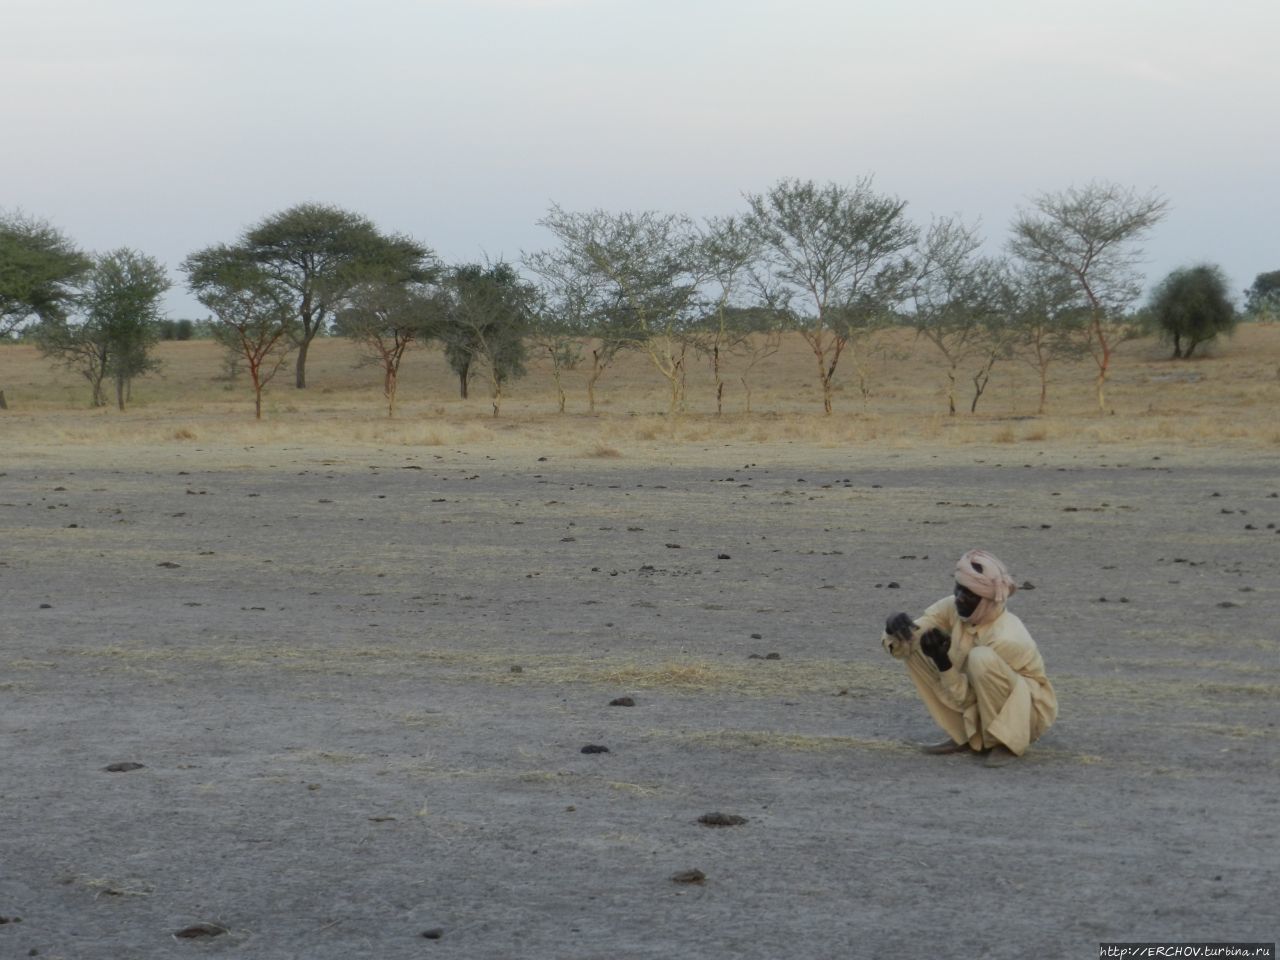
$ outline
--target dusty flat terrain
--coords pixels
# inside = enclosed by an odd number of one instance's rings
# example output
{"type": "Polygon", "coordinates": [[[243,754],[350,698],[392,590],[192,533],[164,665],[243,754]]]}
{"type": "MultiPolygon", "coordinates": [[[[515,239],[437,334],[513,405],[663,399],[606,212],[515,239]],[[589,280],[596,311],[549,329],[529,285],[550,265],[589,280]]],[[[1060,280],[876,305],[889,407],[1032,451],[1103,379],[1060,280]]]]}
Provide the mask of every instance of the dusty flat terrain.
{"type": "Polygon", "coordinates": [[[1276,612],[1280,606],[1280,479],[1274,452],[1114,446],[1093,451],[752,444],[629,447],[616,459],[525,447],[225,445],[198,442],[127,447],[16,445],[0,461],[0,732],[5,760],[0,769],[0,956],[79,960],[208,956],[257,958],[1094,957],[1100,940],[1275,940],[1280,821],[1276,612]],[[1031,588],[1012,601],[1038,641],[1062,701],[1060,722],[1019,764],[994,771],[966,757],[927,758],[909,744],[937,735],[902,671],[876,643],[887,613],[918,610],[947,591],[954,557],[975,544],[993,548],[1031,588]],[[707,828],[697,818],[716,811],[746,818],[740,826],[707,828]],[[673,874],[701,869],[704,884],[676,884],[673,874]],[[213,935],[174,938],[201,923],[213,935]]]}

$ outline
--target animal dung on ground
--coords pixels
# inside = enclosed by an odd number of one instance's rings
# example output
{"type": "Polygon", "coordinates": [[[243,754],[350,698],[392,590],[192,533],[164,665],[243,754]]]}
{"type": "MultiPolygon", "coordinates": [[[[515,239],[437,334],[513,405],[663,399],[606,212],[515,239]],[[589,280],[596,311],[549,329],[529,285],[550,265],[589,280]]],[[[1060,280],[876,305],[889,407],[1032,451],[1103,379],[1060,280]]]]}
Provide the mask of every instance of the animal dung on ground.
{"type": "Polygon", "coordinates": [[[128,772],[136,770],[143,769],[146,765],[136,762],[113,762],[102,768],[106,772],[128,772]]]}
{"type": "Polygon", "coordinates": [[[584,754],[600,754],[609,753],[610,751],[607,746],[595,744],[589,744],[582,747],[580,752],[584,754]]]}
{"type": "Polygon", "coordinates": [[[671,880],[676,883],[681,884],[704,884],[707,879],[705,873],[697,869],[682,871],[672,875],[671,880]]]}
{"type": "Polygon", "coordinates": [[[704,826],[713,827],[728,827],[742,825],[748,822],[747,818],[737,815],[718,812],[711,812],[698,817],[698,822],[704,826]]]}
{"type": "Polygon", "coordinates": [[[197,923],[174,933],[173,937],[185,939],[197,939],[209,937],[215,937],[228,932],[227,928],[211,923],[197,923]]]}

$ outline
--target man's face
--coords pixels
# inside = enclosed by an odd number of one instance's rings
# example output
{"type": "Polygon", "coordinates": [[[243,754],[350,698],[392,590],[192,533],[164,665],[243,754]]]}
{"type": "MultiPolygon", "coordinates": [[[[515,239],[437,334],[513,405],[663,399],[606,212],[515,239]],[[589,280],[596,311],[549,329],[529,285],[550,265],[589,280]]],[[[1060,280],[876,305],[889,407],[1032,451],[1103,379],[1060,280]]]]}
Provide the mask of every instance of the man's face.
{"type": "Polygon", "coordinates": [[[957,611],[962,618],[966,618],[972,615],[981,601],[981,597],[961,584],[956,582],[954,592],[957,611]]]}

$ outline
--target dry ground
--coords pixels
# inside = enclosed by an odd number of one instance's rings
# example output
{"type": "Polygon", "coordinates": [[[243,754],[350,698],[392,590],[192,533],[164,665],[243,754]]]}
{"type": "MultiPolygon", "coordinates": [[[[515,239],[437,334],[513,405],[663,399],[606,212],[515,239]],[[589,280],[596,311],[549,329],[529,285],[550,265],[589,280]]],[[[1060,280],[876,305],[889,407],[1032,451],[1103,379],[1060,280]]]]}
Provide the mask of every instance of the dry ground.
{"type": "Polygon", "coordinates": [[[691,413],[673,422],[659,415],[663,391],[636,359],[613,374],[602,415],[559,417],[535,373],[497,420],[449,397],[443,377],[406,388],[404,416],[390,424],[343,343],[323,344],[306,394],[277,386],[266,423],[253,425],[244,391],[223,392],[207,344],[169,345],[167,380],[138,382],[132,411],[83,411],[74,381],[52,381],[25,348],[0,348],[0,378],[12,408],[0,417],[0,733],[6,752],[0,775],[0,956],[104,960],[198,956],[273,958],[1086,957],[1104,940],[1274,940],[1278,864],[1280,512],[1275,372],[1280,330],[1249,327],[1204,362],[1170,365],[1156,344],[1133,344],[1112,390],[1117,416],[1089,414],[1088,370],[1064,371],[1054,416],[1032,420],[1029,380],[997,384],[983,417],[945,418],[927,355],[903,350],[866,408],[846,393],[836,418],[818,417],[805,354],[793,344],[758,391],[756,415],[710,416],[705,378],[690,382],[691,413]],[[887,613],[917,610],[946,590],[954,557],[976,543],[997,551],[1028,586],[1013,601],[1040,644],[1063,706],[1059,724],[1016,766],[992,771],[964,757],[926,758],[908,744],[935,735],[902,670],[875,642],[887,613]],[[707,828],[697,818],[716,811],[746,818],[740,826],[707,828]],[[670,878],[695,868],[707,878],[689,886],[670,878]]]}

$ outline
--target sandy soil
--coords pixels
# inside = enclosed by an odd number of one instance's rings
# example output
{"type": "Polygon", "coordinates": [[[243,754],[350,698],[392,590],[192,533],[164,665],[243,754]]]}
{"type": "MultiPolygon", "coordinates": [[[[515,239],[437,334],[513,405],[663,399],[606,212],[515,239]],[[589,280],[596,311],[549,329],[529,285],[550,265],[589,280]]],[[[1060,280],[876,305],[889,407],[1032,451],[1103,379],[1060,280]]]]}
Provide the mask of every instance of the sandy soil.
{"type": "Polygon", "coordinates": [[[1280,821],[1276,610],[1280,610],[1280,475],[1273,455],[1180,453],[1155,446],[1127,453],[840,449],[749,443],[602,458],[498,449],[161,446],[110,451],[86,445],[9,450],[0,464],[0,743],[0,956],[106,960],[129,958],[547,958],[1092,957],[1103,940],[1275,940],[1280,821]],[[990,547],[1029,583],[1013,602],[1039,643],[1062,704],[1059,724],[1017,765],[992,771],[970,757],[924,757],[910,743],[937,737],[900,666],[876,642],[886,614],[918,610],[947,591],[954,557],[975,544],[990,547]],[[746,818],[739,826],[707,827],[697,818],[714,811],[746,818]],[[706,881],[680,884],[672,876],[696,868],[706,881]]]}

